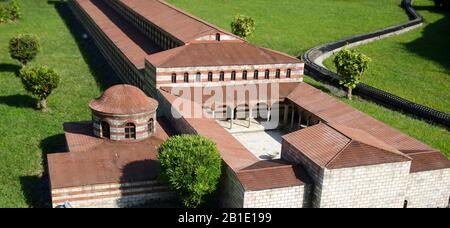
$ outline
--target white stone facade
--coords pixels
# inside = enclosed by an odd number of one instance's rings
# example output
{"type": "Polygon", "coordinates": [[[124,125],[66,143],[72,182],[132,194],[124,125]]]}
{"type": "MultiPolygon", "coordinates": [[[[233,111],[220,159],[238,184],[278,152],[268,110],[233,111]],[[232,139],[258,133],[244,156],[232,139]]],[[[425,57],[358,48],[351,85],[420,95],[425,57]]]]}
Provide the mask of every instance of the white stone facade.
{"type": "Polygon", "coordinates": [[[411,173],[409,177],[409,183],[406,196],[407,204],[406,206],[409,208],[445,208],[449,207],[450,191],[450,169],[443,169],[441,170],[437,170],[420,172],[416,173],[411,173]]]}
{"type": "Polygon", "coordinates": [[[305,186],[292,186],[294,187],[279,188],[275,189],[271,189],[259,191],[249,191],[245,192],[244,199],[244,208],[300,208],[304,207],[304,199],[309,199],[305,195],[305,186]]]}
{"type": "Polygon", "coordinates": [[[402,162],[386,164],[330,170],[325,168],[323,176],[323,182],[315,184],[316,192],[314,203],[314,207],[329,208],[402,208],[406,194],[411,162],[402,162]]]}

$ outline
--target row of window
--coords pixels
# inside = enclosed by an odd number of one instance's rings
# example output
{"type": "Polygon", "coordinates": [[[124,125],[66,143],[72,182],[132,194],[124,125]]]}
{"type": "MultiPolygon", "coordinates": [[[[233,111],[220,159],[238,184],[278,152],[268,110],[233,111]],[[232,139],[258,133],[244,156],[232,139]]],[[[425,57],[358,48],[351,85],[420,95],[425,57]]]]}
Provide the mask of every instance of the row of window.
{"type": "MultiPolygon", "coordinates": [[[[183,80],[186,84],[190,81],[190,77],[189,73],[185,72],[183,80]]],[[[258,70],[253,71],[253,77],[254,81],[259,79],[259,74],[260,74],[258,70]]],[[[219,81],[225,81],[225,72],[221,71],[219,75],[219,81]]],[[[281,70],[277,68],[275,75],[276,80],[281,78],[281,70]]],[[[248,71],[243,71],[242,74],[242,80],[248,80],[248,71]]],[[[172,83],[177,83],[177,74],[173,73],[171,79],[172,83]]],[[[201,82],[201,73],[197,71],[196,78],[195,82],[201,82]]],[[[266,70],[264,75],[264,79],[270,79],[270,70],[266,70]]],[[[211,82],[213,81],[213,73],[209,71],[208,76],[208,81],[211,82]]],[[[231,80],[236,80],[236,75],[237,75],[236,71],[232,71],[231,74],[231,80]]],[[[291,69],[286,70],[286,78],[291,78],[291,69]]]]}
{"type": "MultiPolygon", "coordinates": [[[[125,126],[124,130],[125,134],[125,139],[136,139],[136,125],[132,123],[127,123],[125,126]]],[[[111,135],[110,126],[108,122],[104,121],[101,122],[101,127],[102,137],[105,138],[110,139],[111,135]]],[[[148,123],[148,132],[151,136],[152,133],[154,133],[154,121],[155,120],[151,119],[150,120],[148,123]]]]}

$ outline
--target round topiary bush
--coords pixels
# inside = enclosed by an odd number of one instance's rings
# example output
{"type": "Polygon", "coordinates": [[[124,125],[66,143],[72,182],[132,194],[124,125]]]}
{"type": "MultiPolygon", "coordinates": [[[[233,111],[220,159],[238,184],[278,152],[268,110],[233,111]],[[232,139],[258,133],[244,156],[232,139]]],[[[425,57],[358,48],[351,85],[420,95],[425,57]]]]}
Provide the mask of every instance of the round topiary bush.
{"type": "Polygon", "coordinates": [[[198,135],[182,135],[172,137],[162,144],[158,149],[159,154],[158,159],[161,164],[161,177],[172,189],[178,193],[184,206],[191,208],[197,208],[203,201],[204,196],[212,193],[216,190],[221,174],[221,158],[214,142],[198,135]]]}
{"type": "Polygon", "coordinates": [[[15,37],[14,37],[10,40],[9,47],[10,54],[12,58],[17,60],[24,66],[35,58],[38,53],[40,49],[40,46],[38,38],[34,35],[26,34],[21,34],[15,37]]]}
{"type": "Polygon", "coordinates": [[[11,22],[9,21],[14,21],[21,17],[21,10],[19,4],[14,0],[10,1],[0,0],[0,23],[11,22]]]}
{"type": "Polygon", "coordinates": [[[255,30],[255,23],[254,21],[251,17],[243,15],[236,15],[231,23],[231,27],[232,33],[243,38],[245,38],[251,36],[255,30]]]}
{"type": "Polygon", "coordinates": [[[45,66],[41,66],[39,67],[25,67],[20,70],[19,76],[25,89],[32,94],[38,97],[39,101],[37,105],[37,108],[43,111],[47,111],[47,98],[52,94],[53,90],[57,88],[60,82],[60,75],[53,69],[49,68],[45,66]]]}

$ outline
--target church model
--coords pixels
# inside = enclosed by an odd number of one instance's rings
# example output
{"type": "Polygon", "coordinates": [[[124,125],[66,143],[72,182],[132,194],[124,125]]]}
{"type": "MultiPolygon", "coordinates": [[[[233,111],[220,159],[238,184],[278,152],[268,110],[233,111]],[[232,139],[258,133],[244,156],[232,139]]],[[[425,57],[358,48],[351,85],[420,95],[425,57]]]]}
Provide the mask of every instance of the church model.
{"type": "Polygon", "coordinates": [[[69,0],[69,5],[105,58],[124,83],[107,89],[101,97],[91,102],[92,121],[64,124],[67,152],[47,155],[53,207],[69,202],[74,207],[125,207],[171,199],[176,196],[158,180],[157,147],[169,137],[176,134],[199,134],[215,141],[225,165],[219,190],[221,206],[228,207],[448,207],[450,192],[450,161],[439,151],[339,101],[316,88],[303,82],[304,63],[298,59],[276,51],[255,46],[238,37],[182,11],[161,0],[69,0]]]}

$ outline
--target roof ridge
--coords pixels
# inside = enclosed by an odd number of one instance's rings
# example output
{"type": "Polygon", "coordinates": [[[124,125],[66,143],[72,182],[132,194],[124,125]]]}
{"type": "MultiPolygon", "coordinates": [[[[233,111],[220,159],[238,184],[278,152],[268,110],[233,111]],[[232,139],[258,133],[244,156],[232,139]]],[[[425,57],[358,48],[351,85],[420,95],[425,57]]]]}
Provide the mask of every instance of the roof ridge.
{"type": "MultiPolygon", "coordinates": [[[[240,170],[236,173],[245,173],[257,171],[264,170],[272,170],[280,168],[293,168],[297,165],[289,164],[280,164],[279,166],[263,167],[262,168],[248,169],[246,171],[246,168],[240,170]]],[[[257,164],[256,162],[255,164],[257,164]]]]}
{"type": "Polygon", "coordinates": [[[219,31],[225,33],[234,37],[241,40],[245,40],[235,35],[230,32],[226,31],[223,29],[202,19],[199,18],[183,10],[182,10],[175,6],[163,0],[155,0],[168,7],[169,7],[174,10],[187,16],[201,23],[219,31]]]}
{"type": "MultiPolygon", "coordinates": [[[[335,161],[341,154],[345,152],[346,149],[350,146],[353,141],[354,143],[354,140],[349,138],[350,140],[335,156],[326,163],[324,167],[327,167],[335,161]]],[[[344,135],[340,132],[338,132],[342,135],[348,138],[348,137],[344,135]]]]}

